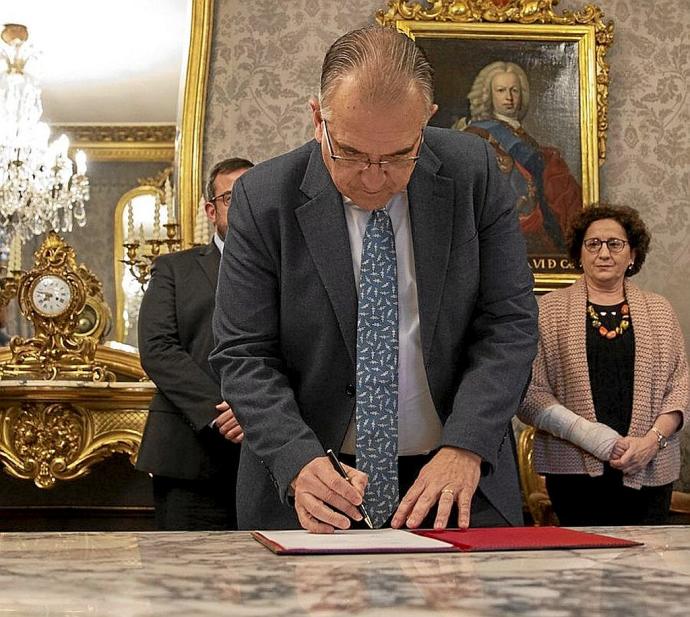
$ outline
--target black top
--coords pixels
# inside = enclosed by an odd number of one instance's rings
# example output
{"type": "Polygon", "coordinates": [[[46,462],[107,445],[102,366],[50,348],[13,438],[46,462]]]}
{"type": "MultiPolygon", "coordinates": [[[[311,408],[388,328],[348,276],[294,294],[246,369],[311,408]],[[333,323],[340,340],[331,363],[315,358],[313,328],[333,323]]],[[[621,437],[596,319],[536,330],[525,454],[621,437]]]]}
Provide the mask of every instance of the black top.
{"type": "MultiPolygon", "coordinates": [[[[623,436],[627,435],[631,421],[634,379],[634,363],[635,345],[632,321],[626,331],[612,339],[607,339],[599,334],[598,330],[593,327],[591,318],[587,313],[586,343],[590,382],[596,416],[598,421],[611,427],[623,436]]],[[[598,315],[602,325],[611,330],[620,324],[621,319],[620,310],[624,303],[612,306],[592,305],[598,315]]]]}

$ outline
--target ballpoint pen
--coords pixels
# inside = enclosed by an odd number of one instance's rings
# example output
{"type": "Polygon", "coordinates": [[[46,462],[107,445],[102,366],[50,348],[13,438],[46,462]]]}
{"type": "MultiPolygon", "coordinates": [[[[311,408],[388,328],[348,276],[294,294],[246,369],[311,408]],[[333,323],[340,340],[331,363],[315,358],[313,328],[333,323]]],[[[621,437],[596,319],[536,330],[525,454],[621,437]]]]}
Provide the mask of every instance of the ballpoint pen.
{"type": "MultiPolygon", "coordinates": [[[[346,480],[350,483],[350,478],[339,460],[332,449],[328,449],[327,454],[335,470],[346,480]]],[[[365,522],[369,528],[373,529],[373,525],[363,503],[357,507],[365,522]]]]}

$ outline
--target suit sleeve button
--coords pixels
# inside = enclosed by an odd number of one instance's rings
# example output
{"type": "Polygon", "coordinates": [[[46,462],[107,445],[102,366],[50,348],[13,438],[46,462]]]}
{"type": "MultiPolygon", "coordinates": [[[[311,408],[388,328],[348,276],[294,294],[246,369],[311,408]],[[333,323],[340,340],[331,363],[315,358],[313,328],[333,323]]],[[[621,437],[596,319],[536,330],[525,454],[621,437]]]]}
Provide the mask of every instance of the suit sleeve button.
{"type": "Polygon", "coordinates": [[[349,397],[354,397],[356,393],[356,390],[354,385],[350,383],[346,386],[345,390],[345,394],[349,397]]]}

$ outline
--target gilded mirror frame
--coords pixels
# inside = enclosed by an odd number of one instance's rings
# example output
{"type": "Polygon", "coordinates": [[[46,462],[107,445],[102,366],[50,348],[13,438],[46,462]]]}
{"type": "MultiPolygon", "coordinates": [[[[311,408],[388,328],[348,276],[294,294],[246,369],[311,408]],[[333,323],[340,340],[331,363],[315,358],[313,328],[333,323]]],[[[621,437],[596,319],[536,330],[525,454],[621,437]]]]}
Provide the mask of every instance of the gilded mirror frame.
{"type": "Polygon", "coordinates": [[[133,199],[145,195],[158,196],[159,200],[164,200],[164,193],[160,188],[151,184],[143,184],[128,191],[121,196],[115,208],[113,219],[113,235],[114,239],[113,252],[113,261],[116,302],[113,339],[120,342],[124,342],[126,336],[124,319],[125,291],[121,283],[126,267],[122,260],[125,258],[124,237],[123,225],[125,209],[133,199]]]}
{"type": "MultiPolygon", "coordinates": [[[[513,56],[524,59],[531,70],[530,80],[542,79],[542,91],[554,90],[554,86],[539,71],[548,76],[549,65],[539,62],[540,58],[558,61],[558,53],[566,49],[563,73],[573,78],[568,82],[576,93],[571,104],[572,130],[570,142],[578,146],[566,153],[579,169],[581,198],[573,199],[573,210],[597,203],[599,199],[599,167],[606,158],[606,134],[608,126],[608,97],[609,67],[604,58],[613,40],[613,24],[604,22],[602,10],[593,5],[587,5],[580,11],[556,14],[552,8],[559,0],[546,0],[536,3],[531,0],[435,0],[423,3],[404,0],[390,0],[388,8],[377,11],[376,20],[382,25],[396,28],[413,39],[425,50],[436,70],[436,95],[440,108],[432,123],[445,111],[439,97],[440,92],[445,86],[447,92],[464,92],[463,101],[467,102],[467,95],[477,70],[494,60],[513,61],[513,56]],[[445,74],[437,65],[437,59],[445,60],[445,74]],[[469,67],[474,60],[474,73],[469,67]]],[[[537,253],[532,249],[527,253],[535,276],[535,292],[543,292],[571,284],[580,274],[564,249],[564,229],[559,229],[559,249],[537,253]]],[[[553,106],[553,118],[557,119],[561,109],[553,106]]],[[[499,161],[504,152],[494,143],[499,161]]],[[[442,123],[438,126],[463,126],[442,123]]],[[[537,124],[545,121],[540,114],[537,124]]],[[[485,136],[491,142],[492,134],[485,136]]]]}
{"type": "Polygon", "coordinates": [[[203,182],[202,177],[202,163],[207,84],[209,69],[213,22],[214,0],[191,0],[191,15],[190,38],[187,60],[183,72],[184,80],[181,85],[181,102],[179,106],[176,141],[176,189],[177,211],[181,227],[180,234],[184,248],[192,245],[197,205],[201,199],[203,182]]]}

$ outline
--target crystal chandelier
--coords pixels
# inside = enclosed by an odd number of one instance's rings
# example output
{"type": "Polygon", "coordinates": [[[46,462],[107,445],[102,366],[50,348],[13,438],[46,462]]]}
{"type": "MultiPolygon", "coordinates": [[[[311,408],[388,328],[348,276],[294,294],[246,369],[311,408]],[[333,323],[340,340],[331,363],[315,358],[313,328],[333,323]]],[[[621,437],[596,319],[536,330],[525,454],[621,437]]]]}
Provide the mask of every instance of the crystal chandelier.
{"type": "Polygon", "coordinates": [[[76,173],[72,161],[68,156],[69,140],[63,135],[48,145],[49,127],[40,120],[42,114],[41,91],[35,78],[25,71],[25,66],[34,56],[31,46],[26,44],[28,32],[25,26],[14,24],[6,24],[1,35],[4,45],[0,45],[0,64],[4,59],[5,67],[0,67],[0,228],[7,239],[17,235],[22,241],[51,230],[66,232],[72,231],[74,221],[82,227],[86,220],[84,204],[89,198],[89,185],[86,173],[86,158],[83,150],[76,153],[76,173]]]}

